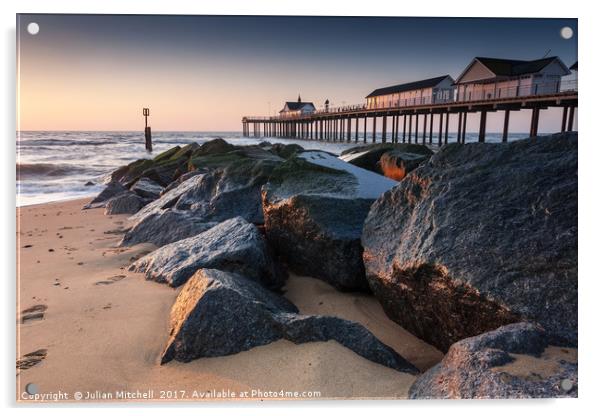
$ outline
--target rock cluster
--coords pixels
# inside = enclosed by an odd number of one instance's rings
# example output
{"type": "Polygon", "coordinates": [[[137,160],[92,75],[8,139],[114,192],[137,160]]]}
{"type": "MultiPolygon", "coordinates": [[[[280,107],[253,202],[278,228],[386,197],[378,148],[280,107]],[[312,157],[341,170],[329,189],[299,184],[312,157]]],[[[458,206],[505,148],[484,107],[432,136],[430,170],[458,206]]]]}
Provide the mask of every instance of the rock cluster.
{"type": "Polygon", "coordinates": [[[131,245],[143,242],[151,242],[159,246],[195,235],[207,227],[231,218],[240,217],[253,224],[263,224],[263,215],[261,201],[261,188],[267,181],[275,167],[285,161],[276,154],[258,146],[236,147],[221,140],[214,140],[199,147],[189,159],[188,166],[191,170],[187,179],[168,186],[160,198],[147,205],[132,217],[133,225],[130,231],[123,238],[122,245],[131,245]]]}
{"type": "Polygon", "coordinates": [[[380,144],[351,149],[339,158],[325,151],[305,151],[299,146],[265,142],[252,146],[235,146],[221,139],[171,149],[150,160],[138,160],[113,172],[110,183],[86,208],[104,207],[107,214],[130,213],[132,225],[119,244],[153,243],[159,248],[130,265],[130,270],[145,273],[147,279],[182,288],[171,311],[171,329],[161,363],[233,354],[282,339],[298,343],[334,340],[371,361],[414,375],[417,369],[359,324],[332,316],[303,315],[280,294],[288,274],[284,265],[296,273],[322,279],[339,290],[372,292],[393,321],[446,353],[443,361],[418,377],[410,392],[411,398],[504,398],[577,396],[577,360],[571,355],[577,345],[577,135],[570,133],[500,144],[449,145],[434,154],[425,146],[406,144],[380,144]],[[538,363],[548,370],[524,372],[522,362],[538,363]]]}

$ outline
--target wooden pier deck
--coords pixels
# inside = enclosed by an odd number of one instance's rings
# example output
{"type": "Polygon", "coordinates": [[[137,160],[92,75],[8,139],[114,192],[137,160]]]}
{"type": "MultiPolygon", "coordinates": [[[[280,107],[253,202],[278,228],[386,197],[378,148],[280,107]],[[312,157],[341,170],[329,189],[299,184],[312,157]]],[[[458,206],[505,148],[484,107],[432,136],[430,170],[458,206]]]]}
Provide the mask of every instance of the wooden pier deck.
{"type": "Polygon", "coordinates": [[[537,136],[540,111],[552,107],[559,107],[563,109],[559,127],[560,132],[573,130],[576,108],[578,104],[578,94],[576,89],[545,95],[522,96],[466,101],[452,101],[443,103],[410,105],[384,108],[368,108],[364,105],[349,106],[326,110],[319,110],[310,114],[281,117],[244,116],[242,120],[243,137],[268,137],[291,138],[314,140],[357,142],[361,140],[366,144],[370,132],[371,142],[376,142],[377,132],[377,120],[381,118],[381,141],[418,143],[442,146],[449,142],[450,124],[450,114],[457,114],[457,143],[465,143],[467,113],[480,113],[478,142],[484,142],[487,128],[487,114],[491,112],[504,111],[504,122],[501,141],[507,141],[511,111],[531,110],[530,136],[537,136]],[[360,123],[362,126],[360,138],[360,123]]]}

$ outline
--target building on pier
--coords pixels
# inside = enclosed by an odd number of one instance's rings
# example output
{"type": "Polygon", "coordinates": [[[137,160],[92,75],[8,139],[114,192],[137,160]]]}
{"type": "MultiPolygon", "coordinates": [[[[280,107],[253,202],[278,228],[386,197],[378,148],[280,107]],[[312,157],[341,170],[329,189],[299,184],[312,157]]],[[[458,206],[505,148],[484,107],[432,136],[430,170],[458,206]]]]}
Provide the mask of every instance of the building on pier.
{"type": "Polygon", "coordinates": [[[367,103],[367,108],[372,109],[396,107],[402,107],[415,105],[445,103],[453,100],[454,82],[453,78],[448,75],[402,84],[376,89],[366,97],[367,103]]]}
{"type": "Polygon", "coordinates": [[[306,115],[314,113],[317,110],[312,102],[303,102],[301,99],[300,94],[296,102],[286,102],[283,108],[279,113],[281,117],[290,117],[295,116],[306,115]]]}
{"type": "Polygon", "coordinates": [[[562,77],[561,87],[561,91],[577,91],[578,75],[578,62],[576,61],[569,69],[571,74],[562,77]]]}
{"type": "Polygon", "coordinates": [[[457,101],[478,101],[513,97],[554,94],[561,90],[561,82],[564,76],[570,75],[570,69],[557,57],[550,57],[531,61],[476,57],[472,61],[456,80],[457,93],[457,101]]]}

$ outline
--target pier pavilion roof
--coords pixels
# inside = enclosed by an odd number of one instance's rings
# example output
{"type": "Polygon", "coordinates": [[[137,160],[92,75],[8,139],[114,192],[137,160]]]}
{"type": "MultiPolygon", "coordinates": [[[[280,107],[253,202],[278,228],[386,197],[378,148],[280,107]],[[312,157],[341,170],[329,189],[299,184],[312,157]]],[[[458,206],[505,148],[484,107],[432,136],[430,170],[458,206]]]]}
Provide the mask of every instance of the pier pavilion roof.
{"type": "Polygon", "coordinates": [[[489,78],[502,77],[514,77],[537,73],[542,71],[546,67],[556,61],[568,75],[570,72],[566,65],[556,56],[551,57],[528,61],[483,57],[475,57],[457,79],[456,83],[462,83],[465,76],[474,66],[479,64],[491,73],[489,78]]]}
{"type": "Polygon", "coordinates": [[[422,89],[435,87],[447,78],[449,77],[453,83],[453,78],[449,75],[445,75],[443,76],[402,84],[377,89],[370,93],[366,98],[377,96],[386,95],[403,92],[422,89]]]}
{"type": "Polygon", "coordinates": [[[295,111],[299,110],[308,105],[314,107],[314,104],[311,102],[305,102],[296,101],[292,102],[286,102],[283,110],[285,109],[289,111],[295,111]]]}

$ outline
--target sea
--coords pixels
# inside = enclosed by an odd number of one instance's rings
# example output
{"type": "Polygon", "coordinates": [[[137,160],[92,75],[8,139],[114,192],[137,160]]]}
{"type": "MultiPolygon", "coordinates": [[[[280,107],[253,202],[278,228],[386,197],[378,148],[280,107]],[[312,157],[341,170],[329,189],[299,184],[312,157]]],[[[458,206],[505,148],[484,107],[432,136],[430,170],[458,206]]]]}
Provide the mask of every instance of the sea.
{"type": "MultiPolygon", "coordinates": [[[[337,154],[348,148],[359,145],[355,143],[315,141],[294,139],[272,138],[255,138],[243,137],[240,132],[153,132],[153,153],[148,153],[144,148],[144,132],[50,131],[39,131],[31,132],[23,131],[17,133],[16,150],[16,205],[21,206],[93,196],[102,190],[110,172],[121,166],[142,158],[151,158],[163,151],[177,145],[184,145],[194,142],[200,144],[217,138],[221,138],[233,144],[242,145],[256,144],[263,141],[289,143],[296,143],[307,149],[325,150],[337,154]]],[[[486,142],[501,142],[501,134],[487,134],[486,142]]],[[[510,141],[528,137],[528,133],[516,133],[508,135],[510,141]]],[[[466,142],[475,142],[479,136],[475,133],[466,133],[466,142]]],[[[456,142],[456,137],[450,133],[449,143],[456,142]]],[[[381,142],[378,134],[376,142],[381,142]]]]}

